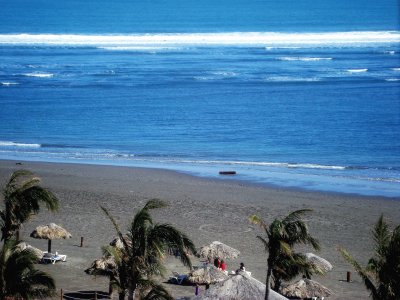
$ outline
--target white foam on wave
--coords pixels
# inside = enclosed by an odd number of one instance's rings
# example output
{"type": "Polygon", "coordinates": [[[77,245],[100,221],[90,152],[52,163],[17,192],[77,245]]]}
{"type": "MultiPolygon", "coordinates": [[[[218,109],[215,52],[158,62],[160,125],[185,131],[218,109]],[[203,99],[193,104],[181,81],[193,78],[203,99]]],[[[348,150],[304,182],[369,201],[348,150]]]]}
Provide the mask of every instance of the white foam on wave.
{"type": "Polygon", "coordinates": [[[278,60],[285,61],[320,61],[327,60],[331,60],[334,58],[326,57],[279,57],[278,60]]]}
{"type": "Polygon", "coordinates": [[[384,80],[387,80],[385,81],[391,82],[395,82],[400,81],[400,78],[388,78],[384,80]]]}
{"type": "Polygon", "coordinates": [[[24,76],[31,77],[46,78],[50,78],[54,76],[54,74],[50,73],[34,72],[32,73],[27,73],[23,74],[24,76]]]}
{"type": "Polygon", "coordinates": [[[97,48],[110,51],[116,51],[145,52],[169,51],[177,51],[183,49],[179,47],[166,47],[158,46],[160,47],[150,46],[103,46],[97,48]]]}
{"type": "Polygon", "coordinates": [[[344,170],[347,168],[343,166],[330,165],[308,164],[307,163],[303,164],[299,163],[299,164],[294,163],[274,162],[262,162],[240,161],[220,161],[208,160],[204,161],[190,160],[183,160],[178,162],[184,163],[207,164],[217,165],[219,164],[226,165],[249,166],[271,167],[286,168],[294,168],[313,169],[336,170],[344,170]]]}
{"type": "Polygon", "coordinates": [[[233,77],[237,76],[237,73],[230,71],[215,71],[217,72],[212,72],[213,75],[215,75],[223,77],[233,77]]]}
{"type": "Polygon", "coordinates": [[[383,52],[386,54],[388,54],[392,55],[396,54],[396,51],[392,50],[388,50],[383,52]]]}
{"type": "Polygon", "coordinates": [[[400,71],[400,68],[391,68],[391,70],[396,71],[400,71]]]}
{"type": "Polygon", "coordinates": [[[0,147],[15,147],[32,148],[40,148],[41,146],[40,144],[34,143],[28,144],[30,143],[20,143],[9,141],[0,141],[0,147]]]}
{"type": "Polygon", "coordinates": [[[314,82],[321,81],[321,78],[315,77],[300,77],[282,76],[273,76],[265,78],[265,81],[272,82],[314,82]]]}
{"type": "Polygon", "coordinates": [[[368,71],[368,70],[367,68],[364,68],[360,69],[348,69],[347,72],[352,73],[363,73],[368,71]]]}
{"type": "Polygon", "coordinates": [[[116,35],[88,35],[66,34],[6,34],[0,35],[0,44],[7,45],[49,45],[90,46],[96,46],[111,47],[120,46],[124,47],[133,46],[140,46],[195,45],[199,46],[204,45],[208,46],[213,45],[262,45],[266,47],[289,47],[320,46],[368,45],[375,44],[400,43],[400,31],[352,31],[348,32],[303,33],[260,32],[238,32],[216,33],[181,33],[116,35]]]}
{"type": "Polygon", "coordinates": [[[20,83],[14,82],[0,82],[1,85],[6,86],[18,85],[20,83]]]}

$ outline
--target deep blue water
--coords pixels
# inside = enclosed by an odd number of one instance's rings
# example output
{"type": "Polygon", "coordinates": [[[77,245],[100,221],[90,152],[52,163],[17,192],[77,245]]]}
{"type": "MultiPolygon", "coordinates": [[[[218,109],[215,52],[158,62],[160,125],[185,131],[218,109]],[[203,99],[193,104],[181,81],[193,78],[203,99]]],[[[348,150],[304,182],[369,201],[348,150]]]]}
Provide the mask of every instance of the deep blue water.
{"type": "Polygon", "coordinates": [[[237,170],[239,179],[317,190],[400,197],[400,34],[398,30],[399,1],[280,1],[127,1],[69,1],[65,3],[50,1],[2,1],[0,15],[0,159],[81,162],[171,168],[205,176],[218,176],[218,170],[237,170]]]}

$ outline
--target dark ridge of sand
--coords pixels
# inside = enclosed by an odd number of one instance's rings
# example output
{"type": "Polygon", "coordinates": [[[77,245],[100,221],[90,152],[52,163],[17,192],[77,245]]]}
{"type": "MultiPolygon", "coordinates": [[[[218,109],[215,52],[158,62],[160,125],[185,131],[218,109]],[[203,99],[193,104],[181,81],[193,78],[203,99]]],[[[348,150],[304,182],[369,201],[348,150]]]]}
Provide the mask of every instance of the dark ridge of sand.
{"type": "MultiPolygon", "coordinates": [[[[359,278],[348,264],[341,257],[337,250],[338,245],[343,246],[364,265],[372,253],[372,241],[370,231],[382,212],[392,225],[400,219],[400,199],[392,199],[381,197],[368,197],[330,193],[310,192],[250,185],[239,181],[203,179],[167,170],[75,164],[48,163],[4,161],[0,160],[0,180],[2,188],[12,172],[18,169],[29,169],[41,177],[43,184],[57,194],[61,202],[61,208],[58,214],[50,214],[44,209],[32,220],[24,225],[21,235],[28,243],[43,250],[47,250],[47,241],[30,238],[29,234],[38,225],[53,222],[65,227],[74,237],[69,240],[54,240],[52,244],[53,250],[67,255],[67,262],[54,265],[38,265],[56,278],[57,288],[65,291],[90,290],[108,291],[108,280],[99,276],[95,277],[83,273],[93,260],[101,256],[101,246],[108,244],[116,234],[112,226],[98,206],[102,205],[109,209],[122,228],[127,228],[137,208],[142,207],[146,200],[153,198],[163,199],[170,204],[168,208],[152,212],[156,222],[168,222],[186,232],[199,247],[216,239],[242,251],[239,259],[228,262],[228,270],[235,270],[242,260],[254,277],[263,282],[265,278],[267,257],[256,235],[263,232],[248,223],[248,215],[258,214],[268,222],[297,209],[310,208],[314,211],[306,217],[312,233],[320,240],[322,249],[318,254],[331,262],[335,269],[324,276],[317,276],[313,278],[331,289],[335,294],[328,299],[367,299],[369,294],[359,278]],[[353,282],[346,283],[346,271],[351,271],[353,282]],[[81,237],[84,237],[84,247],[79,247],[81,237]]],[[[194,287],[165,284],[174,296],[190,296],[194,294],[194,287]]],[[[171,271],[185,272],[185,268],[174,258],[167,259],[168,277],[171,271]]],[[[307,252],[314,252],[309,248],[303,248],[307,252]]]]}

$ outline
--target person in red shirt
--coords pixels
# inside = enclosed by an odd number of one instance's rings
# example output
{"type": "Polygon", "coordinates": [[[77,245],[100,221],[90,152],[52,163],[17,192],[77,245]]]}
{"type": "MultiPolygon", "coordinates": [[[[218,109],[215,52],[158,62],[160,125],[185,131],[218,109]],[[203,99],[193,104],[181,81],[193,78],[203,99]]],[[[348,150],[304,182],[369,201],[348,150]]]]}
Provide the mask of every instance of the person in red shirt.
{"type": "Polygon", "coordinates": [[[226,264],[224,260],[221,260],[219,268],[223,271],[227,270],[226,269],[226,264]]]}

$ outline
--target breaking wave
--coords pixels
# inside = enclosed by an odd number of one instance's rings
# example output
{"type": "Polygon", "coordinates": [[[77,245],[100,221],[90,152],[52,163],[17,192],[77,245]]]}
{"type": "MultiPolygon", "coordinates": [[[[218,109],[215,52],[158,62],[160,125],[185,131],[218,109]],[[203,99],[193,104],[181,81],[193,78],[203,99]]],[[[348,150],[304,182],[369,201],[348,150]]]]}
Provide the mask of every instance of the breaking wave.
{"type": "Polygon", "coordinates": [[[305,33],[258,32],[242,32],[212,33],[144,34],[120,35],[88,35],[66,34],[4,34],[0,35],[0,45],[35,45],[58,46],[85,46],[108,47],[107,50],[125,50],[133,46],[140,46],[144,47],[157,46],[175,46],[190,45],[203,46],[223,45],[240,46],[263,46],[267,49],[273,49],[270,47],[307,47],[312,46],[333,47],[400,43],[400,31],[351,31],[349,32],[305,33]]]}

